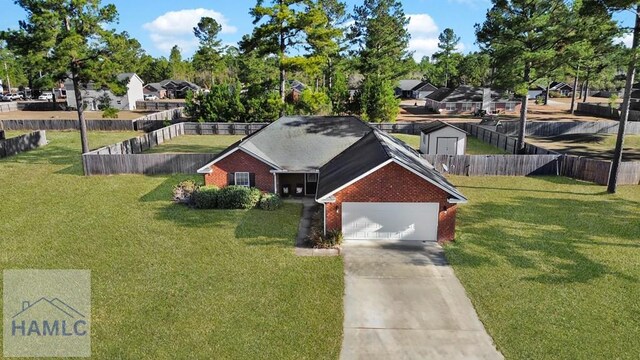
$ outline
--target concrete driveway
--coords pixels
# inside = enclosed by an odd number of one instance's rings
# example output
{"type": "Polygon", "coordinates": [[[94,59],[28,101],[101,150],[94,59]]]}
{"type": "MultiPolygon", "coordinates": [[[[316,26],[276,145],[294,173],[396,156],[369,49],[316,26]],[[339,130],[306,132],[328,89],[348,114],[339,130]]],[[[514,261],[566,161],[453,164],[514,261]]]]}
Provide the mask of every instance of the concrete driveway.
{"type": "Polygon", "coordinates": [[[462,286],[445,260],[442,248],[437,243],[405,242],[401,244],[386,242],[358,242],[346,242],[343,248],[345,267],[345,308],[344,331],[341,359],[503,359],[502,355],[497,351],[479,319],[462,286]]]}

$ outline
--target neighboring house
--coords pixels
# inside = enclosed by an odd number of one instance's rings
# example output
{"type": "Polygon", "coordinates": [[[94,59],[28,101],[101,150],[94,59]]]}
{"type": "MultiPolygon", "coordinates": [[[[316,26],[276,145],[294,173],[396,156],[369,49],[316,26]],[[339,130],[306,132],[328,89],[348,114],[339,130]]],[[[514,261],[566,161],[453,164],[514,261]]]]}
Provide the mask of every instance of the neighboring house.
{"type": "Polygon", "coordinates": [[[503,97],[499,92],[486,88],[466,86],[461,86],[455,89],[443,88],[438,89],[427,96],[425,100],[425,107],[437,113],[448,114],[467,113],[471,113],[482,110],[491,113],[512,112],[517,111],[520,105],[520,101],[511,100],[503,97]]]}
{"type": "Polygon", "coordinates": [[[570,96],[573,91],[573,87],[570,85],[563,82],[553,82],[550,84],[549,91],[552,92],[557,92],[561,94],[563,96],[570,96]]]}
{"type": "Polygon", "coordinates": [[[299,99],[302,93],[307,87],[305,84],[297,80],[294,80],[290,82],[290,99],[296,103],[299,99]]]}
{"type": "MultiPolygon", "coordinates": [[[[117,79],[122,82],[126,83],[127,91],[123,96],[116,96],[111,90],[104,88],[97,88],[94,83],[90,82],[81,89],[84,104],[86,110],[95,111],[99,110],[100,100],[104,95],[108,95],[111,100],[110,105],[114,108],[121,110],[136,110],[136,101],[143,100],[143,82],[137,74],[133,73],[118,74],[117,79]]],[[[66,95],[67,106],[71,108],[77,108],[74,85],[71,80],[67,79],[64,84],[66,91],[66,95]]]]}
{"type": "Polygon", "coordinates": [[[407,99],[414,98],[413,89],[423,82],[420,80],[414,80],[409,79],[405,80],[400,80],[397,87],[394,90],[396,96],[402,98],[407,99]]]}
{"type": "Polygon", "coordinates": [[[156,83],[149,83],[144,88],[144,95],[154,95],[161,99],[167,98],[174,99],[185,98],[189,91],[196,92],[200,91],[201,87],[191,82],[184,80],[178,80],[169,79],[156,83]]]}
{"type": "Polygon", "coordinates": [[[421,129],[420,140],[420,152],[429,155],[464,155],[466,148],[466,141],[467,133],[459,128],[442,121],[437,120],[427,124],[421,129]]]}
{"type": "Polygon", "coordinates": [[[166,98],[166,89],[164,89],[160,83],[149,83],[144,86],[144,95],[153,95],[157,97],[158,99],[162,99],[166,98]]]}
{"type": "Polygon", "coordinates": [[[398,240],[449,241],[454,239],[457,203],[466,202],[466,198],[423,158],[406,144],[354,117],[283,117],[229,147],[197,171],[204,175],[205,184],[222,187],[229,185],[254,186],[262,190],[284,195],[314,196],[317,202],[323,204],[325,231],[341,230],[346,240],[398,240]]]}
{"type": "Polygon", "coordinates": [[[424,99],[433,92],[439,89],[430,83],[425,81],[426,82],[422,82],[412,89],[413,94],[413,98],[420,100],[424,99]]]}
{"type": "Polygon", "coordinates": [[[546,90],[543,86],[536,85],[529,88],[528,93],[528,99],[534,100],[539,96],[544,96],[546,90]]]}
{"type": "Polygon", "coordinates": [[[349,89],[350,99],[353,100],[360,89],[362,84],[364,80],[363,76],[359,74],[353,74],[348,77],[348,85],[349,89]]]}

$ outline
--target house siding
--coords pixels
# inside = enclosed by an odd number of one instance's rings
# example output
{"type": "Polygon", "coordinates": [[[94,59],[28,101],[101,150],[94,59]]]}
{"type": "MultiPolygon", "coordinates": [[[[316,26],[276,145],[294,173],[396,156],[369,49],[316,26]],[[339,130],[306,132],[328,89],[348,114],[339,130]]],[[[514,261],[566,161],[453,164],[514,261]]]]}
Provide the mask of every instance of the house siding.
{"type": "Polygon", "coordinates": [[[442,243],[454,240],[455,236],[455,222],[457,205],[447,203],[448,193],[395,163],[391,163],[369,175],[335,194],[336,201],[325,205],[326,225],[327,230],[342,229],[342,202],[436,202],[440,204],[438,224],[438,242],[442,243]]]}
{"type": "Polygon", "coordinates": [[[238,150],[212,165],[211,166],[212,172],[204,175],[205,184],[221,187],[227,186],[228,174],[238,172],[247,172],[255,174],[255,186],[263,191],[270,192],[274,192],[274,175],[269,171],[274,169],[270,166],[241,150],[238,150]]]}

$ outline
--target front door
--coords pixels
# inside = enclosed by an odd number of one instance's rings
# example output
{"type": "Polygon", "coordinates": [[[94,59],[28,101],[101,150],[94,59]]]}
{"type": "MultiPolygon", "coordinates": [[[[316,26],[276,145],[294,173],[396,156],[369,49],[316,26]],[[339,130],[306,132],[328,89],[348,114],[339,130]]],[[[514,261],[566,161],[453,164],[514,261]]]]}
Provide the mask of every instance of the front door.
{"type": "Polygon", "coordinates": [[[436,140],[437,144],[436,149],[436,154],[441,155],[457,155],[457,143],[458,137],[438,137],[436,140]]]}
{"type": "Polygon", "coordinates": [[[318,178],[318,174],[316,173],[307,173],[309,174],[305,174],[305,179],[306,185],[305,187],[306,191],[306,195],[314,195],[316,194],[318,178]]]}

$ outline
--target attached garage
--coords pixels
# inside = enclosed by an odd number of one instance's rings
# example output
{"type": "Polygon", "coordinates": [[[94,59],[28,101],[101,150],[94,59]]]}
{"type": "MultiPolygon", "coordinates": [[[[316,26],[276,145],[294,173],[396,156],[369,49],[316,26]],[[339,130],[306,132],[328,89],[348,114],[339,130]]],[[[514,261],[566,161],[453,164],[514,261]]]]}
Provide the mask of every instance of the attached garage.
{"type": "Polygon", "coordinates": [[[342,206],[342,232],[345,240],[406,240],[437,241],[439,203],[387,203],[365,202],[344,202],[342,206]]]}

